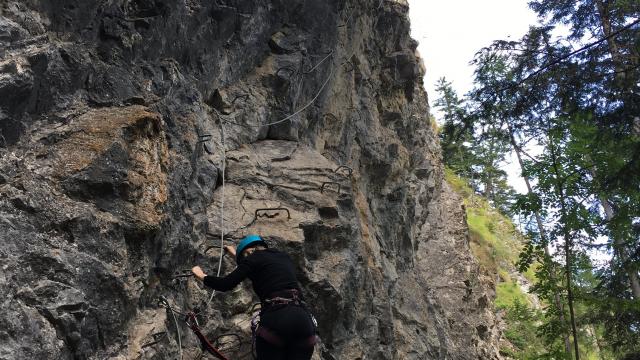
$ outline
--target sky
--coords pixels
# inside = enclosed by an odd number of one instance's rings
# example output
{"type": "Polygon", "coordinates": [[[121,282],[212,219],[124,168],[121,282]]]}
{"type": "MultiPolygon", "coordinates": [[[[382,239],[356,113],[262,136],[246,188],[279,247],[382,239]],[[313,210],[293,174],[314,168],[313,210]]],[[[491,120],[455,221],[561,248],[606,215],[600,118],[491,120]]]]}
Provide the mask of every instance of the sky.
{"type": "MultiPolygon", "coordinates": [[[[472,89],[474,67],[469,64],[478,50],[489,45],[495,40],[505,39],[516,40],[523,36],[530,26],[538,22],[535,13],[529,9],[526,0],[408,0],[410,5],[410,17],[412,29],[412,37],[419,42],[418,49],[426,67],[426,72],[424,80],[432,112],[440,123],[438,111],[432,105],[436,98],[435,83],[440,77],[446,77],[450,81],[460,97],[472,89]]],[[[526,187],[520,176],[520,171],[515,156],[510,156],[507,161],[505,170],[509,176],[509,183],[518,191],[522,193],[526,192],[526,187]]]]}
{"type": "MultiPolygon", "coordinates": [[[[444,76],[450,81],[460,97],[472,89],[474,67],[469,64],[475,53],[483,47],[490,45],[492,41],[502,39],[516,40],[523,36],[530,26],[537,23],[536,15],[527,5],[527,0],[409,0],[412,29],[412,37],[420,43],[418,49],[426,67],[426,72],[424,80],[432,112],[438,121],[438,111],[432,107],[436,97],[435,84],[438,79],[444,76]]],[[[520,175],[520,169],[514,154],[508,157],[504,168],[508,175],[508,181],[515,190],[521,193],[527,193],[526,186],[520,175]]],[[[600,261],[609,261],[610,255],[592,252],[593,257],[600,261]]],[[[539,149],[531,148],[529,152],[535,155],[539,149]]]]}
{"type": "Polygon", "coordinates": [[[426,66],[425,84],[431,105],[436,97],[434,84],[441,77],[445,77],[452,82],[460,97],[472,88],[473,67],[469,65],[475,53],[483,47],[490,45],[493,40],[506,39],[517,39],[524,35],[530,26],[536,23],[536,14],[528,8],[526,0],[409,0],[412,35],[419,43],[418,49],[426,66]]]}

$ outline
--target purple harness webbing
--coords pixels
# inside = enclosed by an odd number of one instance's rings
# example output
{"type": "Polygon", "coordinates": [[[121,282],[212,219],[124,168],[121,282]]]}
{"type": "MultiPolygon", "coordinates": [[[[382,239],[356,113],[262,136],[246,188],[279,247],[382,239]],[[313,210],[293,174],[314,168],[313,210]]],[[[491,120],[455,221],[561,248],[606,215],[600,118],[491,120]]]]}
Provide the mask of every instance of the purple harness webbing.
{"type": "Polygon", "coordinates": [[[217,358],[221,360],[229,360],[214,347],[202,333],[196,322],[195,314],[192,312],[187,313],[187,323],[194,333],[197,336],[201,343],[202,347],[217,358]]]}

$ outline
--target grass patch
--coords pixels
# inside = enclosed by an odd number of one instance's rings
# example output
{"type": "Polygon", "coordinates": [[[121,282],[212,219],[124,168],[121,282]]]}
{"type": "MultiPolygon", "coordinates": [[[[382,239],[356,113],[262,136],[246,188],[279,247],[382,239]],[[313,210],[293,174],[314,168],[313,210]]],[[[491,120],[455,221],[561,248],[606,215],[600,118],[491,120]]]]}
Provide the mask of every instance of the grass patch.
{"type": "MultiPolygon", "coordinates": [[[[525,240],[522,234],[520,234],[511,220],[493,208],[485,198],[474,193],[466,180],[456,175],[452,170],[447,168],[445,172],[445,179],[456,192],[462,196],[466,207],[467,223],[469,227],[471,249],[481,266],[498,278],[497,293],[495,305],[499,308],[511,307],[516,299],[523,304],[531,304],[526,295],[520,288],[517,282],[509,275],[516,271],[516,264],[525,240]]],[[[531,282],[535,282],[535,268],[531,267],[523,275],[531,282]]]]}
{"type": "Polygon", "coordinates": [[[483,261],[487,258],[483,255],[477,254],[482,265],[486,265],[487,269],[491,269],[494,263],[501,267],[515,268],[524,239],[517,231],[511,220],[493,209],[485,199],[476,195],[475,196],[466,198],[465,201],[467,212],[467,222],[472,236],[475,236],[477,241],[481,246],[486,247],[491,259],[487,264],[483,261]]]}
{"type": "Polygon", "coordinates": [[[471,196],[472,190],[466,181],[458,176],[449,168],[445,168],[445,179],[453,189],[457,193],[461,195],[465,199],[471,196]]]}
{"type": "Polygon", "coordinates": [[[535,263],[533,265],[529,267],[525,273],[523,273],[523,276],[532,283],[538,282],[535,274],[539,266],[539,264],[535,263]]]}
{"type": "Polygon", "coordinates": [[[530,304],[526,294],[525,295],[518,284],[510,280],[498,284],[496,287],[496,297],[495,304],[496,308],[503,309],[513,306],[517,300],[522,304],[530,304]]]}

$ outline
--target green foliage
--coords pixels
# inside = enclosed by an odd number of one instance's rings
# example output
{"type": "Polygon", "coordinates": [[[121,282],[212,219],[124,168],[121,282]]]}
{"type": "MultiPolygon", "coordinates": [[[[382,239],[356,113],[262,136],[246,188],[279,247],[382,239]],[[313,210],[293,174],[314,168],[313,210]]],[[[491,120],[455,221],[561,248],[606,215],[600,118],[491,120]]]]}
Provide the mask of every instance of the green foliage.
{"type": "Polygon", "coordinates": [[[601,343],[611,353],[613,358],[623,358],[625,354],[640,354],[640,301],[633,301],[624,280],[624,273],[621,269],[610,268],[599,271],[596,275],[597,282],[594,290],[585,294],[585,308],[590,309],[585,315],[585,322],[596,325],[602,332],[601,343]]]}
{"type": "Polygon", "coordinates": [[[466,181],[455,173],[450,167],[445,167],[445,179],[449,185],[451,185],[454,191],[461,195],[465,199],[472,197],[473,191],[467,181],[466,181]]]}
{"type": "MultiPolygon", "coordinates": [[[[504,312],[507,325],[505,336],[514,347],[505,347],[500,350],[504,355],[517,359],[537,359],[542,354],[546,353],[546,348],[537,334],[541,316],[540,311],[532,309],[528,295],[524,293],[516,280],[510,275],[516,272],[516,265],[519,253],[525,240],[515,227],[510,219],[492,207],[485,198],[474,193],[466,180],[458,176],[450,168],[445,168],[445,178],[455,191],[463,197],[467,212],[467,221],[470,229],[471,245],[472,251],[482,267],[488,271],[497,275],[499,282],[496,286],[496,295],[495,304],[496,308],[504,312]]],[[[524,274],[531,281],[536,280],[533,271],[535,265],[524,274]]]]}
{"type": "Polygon", "coordinates": [[[451,169],[445,168],[445,178],[452,188],[463,197],[466,208],[467,221],[470,230],[472,250],[484,268],[497,275],[503,268],[515,272],[515,267],[524,239],[516,229],[511,220],[499,211],[493,208],[487,199],[482,196],[477,195],[469,185],[468,181],[458,176],[451,169]]]}
{"type": "Polygon", "coordinates": [[[501,309],[509,308],[515,304],[524,304],[531,305],[527,297],[523,292],[518,284],[510,280],[500,283],[496,287],[496,299],[495,304],[496,308],[501,309]]]}
{"type": "Polygon", "coordinates": [[[523,247],[519,263],[521,271],[537,262],[535,293],[548,305],[538,331],[550,347],[570,331],[582,350],[575,349],[575,356],[587,356],[595,351],[595,340],[599,333],[609,341],[601,341],[601,357],[637,353],[640,333],[637,314],[631,305],[640,302],[640,294],[631,285],[640,268],[640,231],[637,224],[640,217],[640,125],[640,47],[640,2],[624,0],[578,0],[574,1],[532,0],[530,5],[545,23],[532,29],[519,41],[496,41],[492,46],[480,51],[476,58],[476,87],[469,95],[466,107],[469,117],[489,122],[493,130],[483,141],[486,147],[503,140],[505,131],[509,136],[512,148],[522,156],[523,176],[533,180],[534,186],[528,194],[515,197],[513,210],[532,221],[527,228],[530,242],[523,247]],[[591,249],[599,247],[595,241],[608,238],[607,247],[614,259],[597,269],[589,260],[591,249]],[[569,37],[556,41],[552,33],[557,24],[569,27],[569,37]],[[531,157],[519,146],[524,143],[539,150],[531,157]],[[556,249],[554,253],[544,253],[549,244],[556,249]],[[587,39],[599,39],[586,46],[582,42],[587,39]]]}
{"type": "MultiPolygon", "coordinates": [[[[508,326],[504,334],[505,336],[515,348],[511,355],[512,358],[521,359],[540,359],[545,357],[549,353],[545,345],[538,335],[536,326],[540,321],[542,315],[540,311],[532,309],[528,304],[518,299],[514,299],[513,303],[506,307],[505,321],[507,322],[508,326]]],[[[561,357],[556,358],[561,360],[561,357]]]]}
{"type": "Polygon", "coordinates": [[[451,83],[442,78],[438,80],[436,90],[440,96],[435,100],[435,106],[441,109],[444,115],[444,123],[440,130],[440,134],[441,146],[446,165],[458,174],[470,174],[475,157],[470,144],[473,140],[473,129],[468,123],[466,117],[466,112],[463,107],[463,103],[454,90],[451,83]]]}
{"type": "Polygon", "coordinates": [[[445,164],[458,175],[468,179],[474,191],[481,193],[497,208],[503,213],[509,214],[515,191],[508,185],[506,172],[500,168],[500,164],[504,162],[505,155],[508,151],[508,140],[498,129],[479,119],[468,111],[466,102],[459,98],[452,86],[445,78],[441,78],[438,82],[436,90],[440,94],[434,104],[444,113],[444,123],[440,132],[440,141],[445,164]]]}
{"type": "Polygon", "coordinates": [[[503,265],[514,261],[500,239],[498,224],[484,205],[474,200],[473,192],[481,193],[505,214],[510,210],[524,217],[528,241],[521,249],[518,260],[519,270],[531,273],[531,265],[536,264],[534,291],[545,305],[545,311],[536,320],[537,334],[547,349],[536,356],[524,348],[525,339],[516,339],[517,331],[509,333],[518,349],[512,352],[523,358],[562,358],[562,354],[585,358],[625,358],[640,353],[640,319],[638,307],[640,302],[640,189],[638,180],[640,176],[640,2],[627,0],[530,0],[530,6],[540,17],[542,24],[535,26],[519,41],[497,41],[476,55],[475,89],[461,100],[442,82],[443,105],[453,131],[442,137],[444,152],[449,147],[462,156],[452,164],[455,173],[471,179],[472,197],[467,207],[474,251],[485,266],[496,271],[506,282],[499,285],[500,304],[507,310],[522,315],[522,308],[512,309],[517,293],[502,270],[503,265]],[[517,153],[522,169],[522,175],[533,184],[528,194],[515,196],[499,185],[504,177],[499,168],[501,159],[509,148],[517,153]],[[606,250],[612,259],[596,267],[589,259],[593,249],[606,250]],[[559,40],[553,31],[557,25],[568,26],[569,36],[559,40]],[[574,342],[571,350],[564,351],[563,338],[574,342]],[[453,134],[464,134],[464,141],[455,143],[453,134]],[[536,148],[533,157],[526,152],[536,148]]]}

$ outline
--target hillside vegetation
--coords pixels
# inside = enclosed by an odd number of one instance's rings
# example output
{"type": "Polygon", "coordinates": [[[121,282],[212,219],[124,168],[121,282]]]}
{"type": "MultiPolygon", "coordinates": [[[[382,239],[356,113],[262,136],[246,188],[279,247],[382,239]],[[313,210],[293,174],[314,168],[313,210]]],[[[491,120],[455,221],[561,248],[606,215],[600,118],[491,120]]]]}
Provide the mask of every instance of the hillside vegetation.
{"type": "MultiPolygon", "coordinates": [[[[517,262],[526,240],[524,236],[510,219],[492,206],[484,196],[474,193],[466,180],[456,175],[452,170],[446,168],[446,179],[456,192],[463,197],[466,210],[467,222],[469,229],[471,250],[484,270],[494,275],[496,282],[496,298],[494,304],[497,312],[501,314],[505,324],[504,335],[505,340],[501,347],[501,354],[507,358],[520,359],[563,359],[549,352],[541,336],[547,330],[541,323],[548,306],[526,290],[536,284],[535,272],[537,265],[532,265],[524,274],[518,271],[517,262]]],[[[596,344],[586,341],[582,341],[583,356],[587,359],[609,359],[606,354],[599,351],[596,344]]],[[[601,336],[593,328],[588,335],[601,336]]]]}
{"type": "Polygon", "coordinates": [[[516,263],[525,239],[511,220],[492,207],[484,197],[474,193],[467,181],[457,175],[450,169],[446,169],[446,180],[463,198],[466,209],[467,221],[469,227],[471,248],[474,255],[485,270],[494,276],[496,280],[496,297],[495,302],[496,310],[502,313],[506,326],[504,333],[506,340],[501,347],[501,351],[504,356],[520,359],[534,358],[543,353],[543,345],[536,335],[536,319],[540,314],[537,298],[526,293],[523,289],[535,283],[535,276],[532,269],[521,275],[517,270],[516,263]]]}
{"type": "Polygon", "coordinates": [[[519,319],[533,319],[537,337],[544,342],[543,353],[518,354],[519,358],[571,359],[640,359],[640,188],[637,180],[640,176],[640,59],[637,52],[640,36],[640,2],[591,0],[562,1],[530,0],[527,5],[537,14],[537,20],[520,39],[497,39],[477,52],[470,63],[475,67],[472,87],[460,97],[452,83],[441,77],[436,84],[437,97],[433,104],[441,115],[440,139],[444,163],[456,174],[466,179],[474,193],[482,195],[495,208],[517,221],[526,235],[518,255],[517,268],[535,274],[535,285],[525,290],[539,298],[541,315],[531,314],[514,300],[520,297],[514,281],[527,288],[516,272],[505,277],[505,266],[516,257],[507,238],[500,239],[500,233],[509,228],[471,195],[467,215],[477,256],[486,268],[498,274],[498,307],[519,319]],[[518,192],[510,186],[512,175],[519,176],[525,187],[518,192]]]}
{"type": "Polygon", "coordinates": [[[533,303],[532,299],[523,291],[519,282],[523,280],[532,283],[536,280],[532,271],[519,276],[516,267],[516,263],[524,242],[524,238],[510,219],[492,207],[484,197],[473,193],[467,182],[453,173],[450,169],[446,169],[446,179],[456,192],[463,196],[469,229],[472,251],[482,266],[490,273],[495,275],[498,282],[496,286],[497,293],[496,306],[503,309],[513,305],[516,300],[529,305],[533,303]]]}

